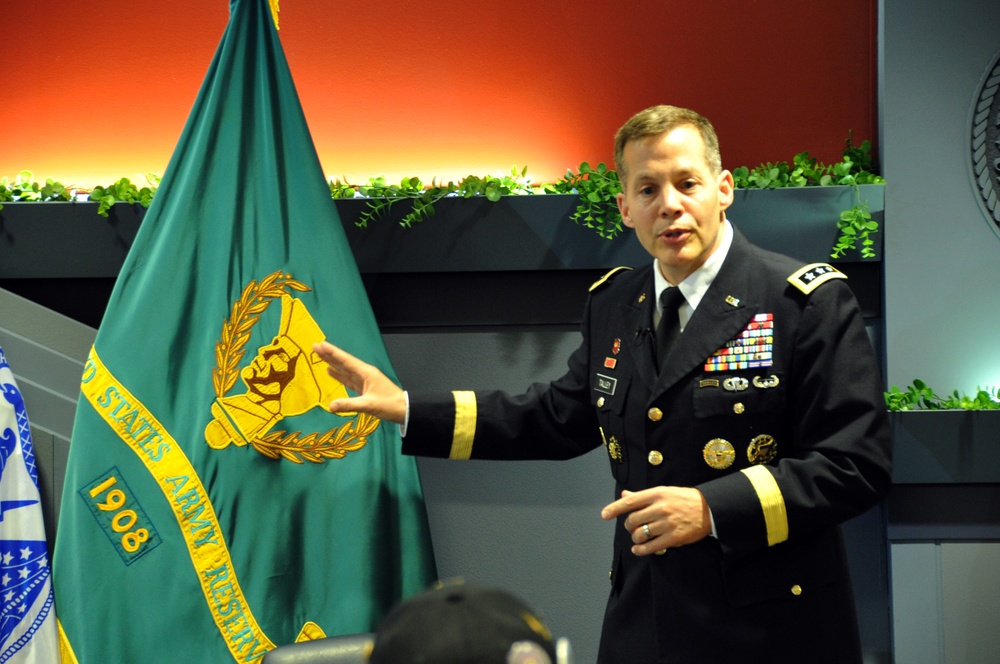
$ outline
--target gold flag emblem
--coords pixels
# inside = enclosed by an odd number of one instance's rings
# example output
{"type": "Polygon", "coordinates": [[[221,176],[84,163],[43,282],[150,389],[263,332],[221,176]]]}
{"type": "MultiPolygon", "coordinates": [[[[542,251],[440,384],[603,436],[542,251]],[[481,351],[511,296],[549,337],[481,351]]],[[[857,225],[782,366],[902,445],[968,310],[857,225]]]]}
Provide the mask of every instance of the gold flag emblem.
{"type": "Polygon", "coordinates": [[[324,335],[303,302],[292,297],[287,291],[310,292],[309,287],[279,271],[248,284],[233,306],[231,316],[224,322],[220,339],[216,345],[216,366],[213,370],[213,386],[217,398],[211,406],[213,418],[205,429],[206,444],[221,451],[231,444],[242,446],[249,444],[258,452],[272,459],[283,458],[296,463],[307,461],[318,463],[344,456],[363,447],[380,423],[380,419],[364,414],[340,413],[350,421],[323,433],[271,431],[282,419],[302,414],[314,408],[324,408],[332,399],[348,396],[345,386],[327,373],[323,362],[312,350],[313,344],[324,339],[324,335]],[[279,329],[270,344],[260,347],[250,364],[238,371],[251,331],[271,302],[277,299],[282,303],[279,329]],[[247,388],[244,393],[229,394],[238,376],[247,388]]]}

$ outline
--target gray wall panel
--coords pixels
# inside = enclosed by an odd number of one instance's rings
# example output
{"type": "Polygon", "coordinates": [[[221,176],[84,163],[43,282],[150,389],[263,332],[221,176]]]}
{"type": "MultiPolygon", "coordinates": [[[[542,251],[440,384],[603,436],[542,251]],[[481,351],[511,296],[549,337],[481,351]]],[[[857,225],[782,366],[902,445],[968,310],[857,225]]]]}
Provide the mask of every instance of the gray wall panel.
{"type": "Polygon", "coordinates": [[[1000,543],[943,543],[941,547],[941,563],[944,634],[944,663],[996,662],[1000,657],[1000,630],[997,625],[1000,612],[1000,543]]]}
{"type": "MultiPolygon", "coordinates": [[[[523,597],[545,616],[554,634],[569,638],[578,662],[595,662],[604,607],[607,598],[613,526],[599,519],[599,510],[613,498],[614,486],[603,450],[597,450],[583,457],[564,462],[496,462],[423,459],[418,460],[427,505],[439,575],[505,587],[523,597]]],[[[565,361],[581,340],[578,332],[556,331],[513,331],[383,335],[394,367],[404,387],[415,390],[498,389],[519,393],[534,381],[546,381],[559,377],[566,369],[565,361]]]]}
{"type": "Polygon", "coordinates": [[[993,342],[1000,320],[995,291],[1000,263],[1000,239],[984,216],[971,180],[970,115],[983,74],[1000,47],[1000,3],[993,0],[883,0],[884,18],[881,115],[883,172],[887,180],[885,264],[887,363],[889,383],[904,385],[919,377],[946,394],[954,389],[973,392],[977,386],[1000,385],[1000,346],[993,342]]]}
{"type": "Polygon", "coordinates": [[[943,625],[942,613],[943,605],[941,582],[940,546],[932,543],[891,544],[890,550],[893,581],[892,586],[894,614],[893,621],[895,632],[895,664],[941,664],[944,660],[943,625]]]}

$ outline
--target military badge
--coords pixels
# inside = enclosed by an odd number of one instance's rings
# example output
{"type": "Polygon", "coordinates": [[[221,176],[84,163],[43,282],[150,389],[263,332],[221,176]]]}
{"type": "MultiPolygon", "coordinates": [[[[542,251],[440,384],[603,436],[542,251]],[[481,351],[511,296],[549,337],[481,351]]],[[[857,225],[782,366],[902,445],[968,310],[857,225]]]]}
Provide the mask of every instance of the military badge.
{"type": "Polygon", "coordinates": [[[750,463],[755,464],[766,464],[773,460],[777,454],[777,445],[773,436],[763,434],[755,437],[751,442],[747,451],[747,456],[750,463]]]}
{"type": "Polygon", "coordinates": [[[735,450],[731,443],[721,438],[717,438],[708,442],[703,449],[703,455],[704,459],[709,466],[718,470],[723,470],[730,467],[733,463],[735,459],[735,450]]]}
{"type": "Polygon", "coordinates": [[[604,361],[604,367],[608,369],[614,369],[617,363],[617,359],[610,357],[606,357],[604,361]]]}
{"type": "Polygon", "coordinates": [[[823,263],[814,263],[803,267],[788,277],[787,281],[807,295],[824,283],[833,279],[847,279],[847,276],[829,264],[823,263]]]}
{"type": "Polygon", "coordinates": [[[622,459],[620,444],[613,435],[609,441],[606,439],[604,431],[602,427],[598,427],[604,444],[608,452],[610,458],[620,463],[622,459]]]}
{"type": "Polygon", "coordinates": [[[611,436],[607,446],[608,451],[610,458],[620,463],[622,460],[621,445],[614,436],[611,436]]]}
{"type": "Polygon", "coordinates": [[[621,349],[621,343],[622,343],[620,338],[616,338],[613,342],[612,347],[612,354],[615,355],[619,354],[621,349]]]}
{"type": "Polygon", "coordinates": [[[756,314],[751,322],[742,331],[706,360],[703,369],[707,372],[738,370],[756,368],[772,367],[773,333],[774,322],[772,313],[756,314]]]}
{"type": "Polygon", "coordinates": [[[754,386],[761,389],[768,389],[777,387],[780,382],[779,377],[773,374],[769,376],[755,376],[752,381],[754,386]]]}
{"type": "Polygon", "coordinates": [[[233,304],[231,318],[224,322],[221,336],[216,346],[216,368],[211,372],[216,398],[210,407],[213,418],[205,429],[206,442],[212,449],[221,450],[232,444],[239,446],[251,445],[256,451],[272,459],[282,458],[297,463],[307,461],[320,463],[362,448],[380,423],[379,419],[365,414],[343,413],[338,414],[351,419],[342,426],[321,434],[317,432],[301,436],[300,432],[270,431],[282,419],[302,414],[315,408],[322,408],[335,398],[348,396],[345,386],[327,374],[323,361],[312,351],[312,344],[325,337],[302,301],[291,297],[286,290],[309,291],[309,287],[280,272],[275,272],[258,282],[254,281],[245,287],[239,300],[233,304]],[[249,365],[237,371],[252,329],[272,300],[280,300],[282,309],[278,329],[270,344],[260,347],[249,365]],[[244,393],[228,394],[236,383],[239,376],[247,389],[244,393]]]}
{"type": "Polygon", "coordinates": [[[722,383],[723,388],[727,391],[736,392],[740,392],[749,388],[749,381],[745,378],[737,376],[725,378],[722,383]]]}

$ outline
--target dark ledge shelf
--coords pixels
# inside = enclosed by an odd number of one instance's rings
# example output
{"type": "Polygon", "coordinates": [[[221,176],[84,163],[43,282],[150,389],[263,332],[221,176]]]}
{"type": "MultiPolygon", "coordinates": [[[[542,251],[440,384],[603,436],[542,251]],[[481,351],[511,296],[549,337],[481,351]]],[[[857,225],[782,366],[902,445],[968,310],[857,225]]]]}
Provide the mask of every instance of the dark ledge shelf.
{"type": "MultiPolygon", "coordinates": [[[[389,216],[362,229],[355,226],[366,205],[365,199],[339,199],[335,201],[343,228],[365,283],[375,315],[383,329],[439,327],[498,327],[516,325],[577,326],[588,286],[608,269],[621,265],[636,266],[651,260],[629,231],[610,241],[569,220],[578,200],[575,195],[506,196],[495,204],[484,198],[449,198],[438,202],[436,215],[408,230],[398,225],[405,203],[399,203],[389,216]]],[[[6,203],[0,213],[0,286],[94,327],[98,326],[119,269],[142,221],[144,207],[118,203],[106,219],[96,214],[97,203],[32,203],[6,203]]],[[[754,243],[808,262],[830,262],[829,253],[837,237],[836,223],[840,210],[853,205],[853,190],[846,187],[818,187],[801,189],[739,190],[728,216],[754,243]]],[[[862,260],[857,255],[836,263],[846,273],[868,319],[881,317],[881,260],[862,260]]],[[[876,185],[860,188],[876,219],[883,221],[884,186],[876,185]]],[[[881,257],[881,232],[875,249],[881,257]]]]}

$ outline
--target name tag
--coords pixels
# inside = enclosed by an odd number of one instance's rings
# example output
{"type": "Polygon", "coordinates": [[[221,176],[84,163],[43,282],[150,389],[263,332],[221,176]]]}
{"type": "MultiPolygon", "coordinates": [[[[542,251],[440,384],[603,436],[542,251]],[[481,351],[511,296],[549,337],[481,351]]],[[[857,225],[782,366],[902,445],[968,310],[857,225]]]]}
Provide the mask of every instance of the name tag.
{"type": "Polygon", "coordinates": [[[617,379],[600,374],[596,374],[596,378],[594,388],[597,391],[614,396],[617,384],[617,379]]]}

